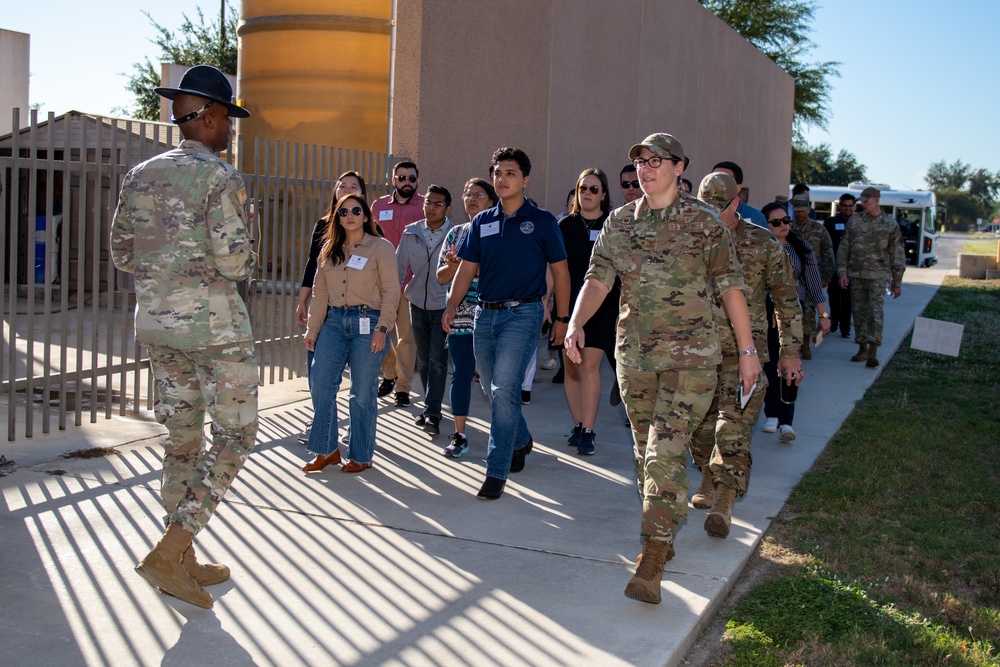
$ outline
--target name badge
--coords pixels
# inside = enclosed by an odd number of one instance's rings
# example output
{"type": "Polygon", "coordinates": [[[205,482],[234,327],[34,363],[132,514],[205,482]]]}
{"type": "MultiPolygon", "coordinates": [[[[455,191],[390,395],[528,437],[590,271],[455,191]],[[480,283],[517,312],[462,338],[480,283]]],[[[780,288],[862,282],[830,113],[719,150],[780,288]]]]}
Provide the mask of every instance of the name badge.
{"type": "Polygon", "coordinates": [[[845,229],[845,223],[835,223],[835,231],[844,231],[845,229]]]}
{"type": "Polygon", "coordinates": [[[500,225],[499,221],[494,221],[481,226],[481,238],[498,234],[500,230],[500,225]]]}
{"type": "Polygon", "coordinates": [[[367,335],[371,333],[371,322],[369,317],[359,318],[359,333],[362,335],[367,335]]]}
{"type": "Polygon", "coordinates": [[[589,235],[591,243],[592,242],[596,242],[601,230],[595,229],[594,230],[590,230],[589,235]]]}
{"type": "Polygon", "coordinates": [[[352,255],[346,264],[347,267],[350,268],[360,270],[364,268],[369,258],[357,255],[352,255]]]}
{"type": "Polygon", "coordinates": [[[389,221],[393,219],[394,211],[390,210],[382,210],[379,214],[379,221],[389,221]]]}

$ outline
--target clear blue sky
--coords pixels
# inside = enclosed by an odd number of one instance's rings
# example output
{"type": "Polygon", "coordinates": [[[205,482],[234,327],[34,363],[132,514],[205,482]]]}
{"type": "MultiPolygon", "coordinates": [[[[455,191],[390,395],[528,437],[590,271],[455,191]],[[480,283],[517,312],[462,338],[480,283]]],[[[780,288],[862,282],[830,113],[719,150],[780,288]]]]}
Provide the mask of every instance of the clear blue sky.
{"type": "MultiPolygon", "coordinates": [[[[923,188],[926,169],[935,160],[959,160],[995,172],[1000,170],[1000,134],[991,122],[1000,114],[1000,73],[996,33],[1000,24],[1000,2],[953,0],[945,5],[924,0],[819,0],[811,59],[841,61],[841,78],[833,80],[829,131],[811,130],[806,137],[811,144],[829,143],[836,152],[845,147],[867,166],[870,179],[897,187],[923,188]]],[[[41,104],[41,111],[60,113],[73,109],[95,113],[110,113],[116,107],[130,107],[132,100],[123,87],[134,62],[158,55],[150,41],[155,31],[140,10],[145,9],[163,26],[177,28],[183,12],[194,18],[198,5],[213,19],[219,13],[219,0],[175,0],[168,2],[109,0],[98,5],[79,1],[51,0],[45,3],[23,1],[8,2],[0,16],[0,27],[31,34],[30,102],[41,104]]]]}

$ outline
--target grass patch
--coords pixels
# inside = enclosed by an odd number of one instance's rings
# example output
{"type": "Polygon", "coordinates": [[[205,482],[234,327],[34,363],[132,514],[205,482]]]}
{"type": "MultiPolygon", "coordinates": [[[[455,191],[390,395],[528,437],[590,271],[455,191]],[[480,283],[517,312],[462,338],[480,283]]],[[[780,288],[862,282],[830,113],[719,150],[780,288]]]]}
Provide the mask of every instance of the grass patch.
{"type": "Polygon", "coordinates": [[[107,457],[117,453],[117,449],[113,447],[92,447],[94,448],[79,449],[61,454],[60,457],[66,459],[78,458],[83,459],[107,457]]]}
{"type": "Polygon", "coordinates": [[[1000,446],[1000,282],[947,279],[923,316],[965,324],[961,357],[953,358],[912,350],[906,341],[790,496],[780,518],[767,533],[768,549],[800,553],[806,564],[751,589],[728,611],[724,665],[1000,665],[1000,446]]]}
{"type": "Polygon", "coordinates": [[[998,239],[991,240],[972,240],[964,242],[961,247],[960,253],[971,254],[996,255],[998,247],[998,239]]]}

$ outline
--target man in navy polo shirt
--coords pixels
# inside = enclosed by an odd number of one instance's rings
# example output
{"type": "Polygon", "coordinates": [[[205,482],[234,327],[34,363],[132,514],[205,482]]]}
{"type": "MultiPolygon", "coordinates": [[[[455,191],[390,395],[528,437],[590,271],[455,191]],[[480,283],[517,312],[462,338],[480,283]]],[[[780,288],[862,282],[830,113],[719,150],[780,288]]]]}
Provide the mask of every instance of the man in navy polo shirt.
{"type": "Polygon", "coordinates": [[[546,292],[546,268],[550,266],[554,278],[556,311],[550,337],[555,345],[561,345],[568,321],[570,283],[565,249],[555,217],[527,201],[523,192],[528,185],[531,165],[528,156],[521,149],[502,147],[492,155],[494,187],[501,201],[498,205],[475,216],[458,254],[462,261],[453,283],[446,310],[442,318],[442,327],[450,334],[456,306],[464,297],[474,276],[479,272],[479,300],[473,332],[475,354],[482,385],[491,401],[492,417],[487,459],[487,477],[478,494],[481,499],[493,500],[501,497],[508,473],[521,471],[533,444],[521,411],[521,383],[539,335],[544,315],[542,299],[546,292]]]}

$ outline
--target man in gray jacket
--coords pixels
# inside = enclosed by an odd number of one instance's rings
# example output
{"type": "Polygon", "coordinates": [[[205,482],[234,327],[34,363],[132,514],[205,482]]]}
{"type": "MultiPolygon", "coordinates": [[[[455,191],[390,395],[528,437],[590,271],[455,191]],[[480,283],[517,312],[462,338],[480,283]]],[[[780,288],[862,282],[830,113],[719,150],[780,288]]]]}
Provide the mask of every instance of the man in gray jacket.
{"type": "Polygon", "coordinates": [[[413,274],[403,293],[409,302],[411,328],[416,348],[417,368],[425,393],[423,412],[417,417],[415,424],[431,435],[440,434],[441,407],[447,376],[448,354],[445,345],[446,335],[441,325],[441,319],[446,305],[448,285],[441,285],[436,278],[437,261],[446,235],[453,226],[447,217],[451,207],[451,193],[443,186],[429,185],[423,203],[425,218],[406,226],[396,252],[400,283],[405,278],[408,268],[413,274]]]}

